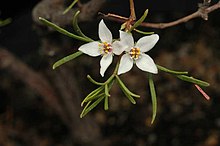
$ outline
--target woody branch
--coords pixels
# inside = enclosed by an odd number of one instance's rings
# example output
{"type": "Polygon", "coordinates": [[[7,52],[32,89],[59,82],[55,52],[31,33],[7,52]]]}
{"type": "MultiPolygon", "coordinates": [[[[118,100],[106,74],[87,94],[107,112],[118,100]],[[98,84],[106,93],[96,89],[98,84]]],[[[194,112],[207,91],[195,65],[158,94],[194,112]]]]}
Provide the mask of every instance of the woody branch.
{"type": "MultiPolygon", "coordinates": [[[[183,23],[185,23],[191,20],[199,17],[205,20],[208,20],[208,14],[220,8],[220,0],[218,3],[211,5],[213,6],[208,6],[208,5],[211,1],[204,0],[204,2],[203,3],[199,5],[199,7],[197,11],[191,14],[184,17],[171,22],[163,23],[156,23],[144,22],[140,24],[140,26],[152,28],[163,29],[177,25],[183,23]]],[[[126,22],[131,18],[124,17],[119,15],[108,13],[107,15],[100,13],[106,19],[107,19],[118,22],[122,23],[126,22]]],[[[131,22],[134,23],[135,23],[135,21],[131,22]]]]}

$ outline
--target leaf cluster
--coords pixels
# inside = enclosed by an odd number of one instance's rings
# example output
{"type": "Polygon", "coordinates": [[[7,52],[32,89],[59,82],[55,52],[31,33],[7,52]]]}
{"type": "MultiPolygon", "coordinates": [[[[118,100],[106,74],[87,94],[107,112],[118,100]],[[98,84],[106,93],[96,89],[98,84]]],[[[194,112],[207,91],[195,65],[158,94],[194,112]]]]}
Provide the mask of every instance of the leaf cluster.
{"type": "MultiPolygon", "coordinates": [[[[81,118],[85,117],[86,115],[96,107],[103,101],[104,105],[104,110],[108,110],[109,108],[109,103],[110,91],[112,87],[115,83],[116,82],[124,94],[132,104],[136,104],[136,102],[135,98],[140,98],[140,95],[134,93],[129,90],[124,83],[117,74],[118,66],[119,63],[117,63],[115,70],[111,76],[104,82],[103,83],[95,81],[92,77],[88,75],[87,77],[90,82],[98,86],[98,88],[97,88],[87,95],[84,99],[81,104],[81,106],[85,106],[84,107],[80,115],[81,118]]],[[[87,42],[91,42],[94,40],[88,37],[83,33],[78,25],[78,23],[77,19],[80,12],[81,11],[78,11],[74,13],[73,20],[72,25],[73,23],[73,28],[76,33],[76,34],[70,32],[45,19],[39,16],[39,20],[44,24],[65,35],[80,41],[87,42]]],[[[172,75],[183,81],[191,83],[195,85],[196,85],[197,89],[202,90],[199,86],[206,87],[210,84],[206,82],[195,78],[189,75],[189,73],[185,71],[177,71],[165,68],[165,67],[158,65],[157,64],[157,68],[161,71],[172,75]]],[[[152,119],[151,123],[153,123],[156,117],[157,109],[157,102],[156,91],[153,79],[153,75],[150,73],[148,73],[148,82],[150,90],[152,103],[152,119]]],[[[61,59],[54,63],[53,68],[54,69],[74,59],[75,59],[83,54],[81,51],[78,51],[65,57],[61,59]]],[[[144,32],[140,30],[136,29],[145,19],[148,13],[148,10],[146,10],[141,18],[133,24],[128,31],[128,32],[135,31],[137,32],[146,35],[154,33],[152,32],[144,32]]],[[[63,12],[66,13],[76,4],[78,0],[74,0],[72,4],[63,12]]],[[[125,29],[126,25],[126,23],[122,24],[121,29],[125,29]]],[[[202,94],[204,95],[203,91],[202,94]]]]}

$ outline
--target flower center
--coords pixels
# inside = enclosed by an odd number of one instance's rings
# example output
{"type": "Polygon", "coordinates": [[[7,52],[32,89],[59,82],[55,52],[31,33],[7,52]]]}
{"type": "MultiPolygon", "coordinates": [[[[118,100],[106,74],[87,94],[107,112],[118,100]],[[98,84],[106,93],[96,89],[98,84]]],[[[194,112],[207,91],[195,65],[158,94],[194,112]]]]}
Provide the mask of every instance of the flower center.
{"type": "Polygon", "coordinates": [[[100,43],[99,46],[100,53],[103,55],[113,52],[111,51],[113,50],[111,44],[107,43],[108,42],[102,42],[104,43],[100,43]]]}
{"type": "Polygon", "coordinates": [[[140,48],[132,48],[129,53],[132,59],[137,60],[140,56],[141,53],[140,48]]]}

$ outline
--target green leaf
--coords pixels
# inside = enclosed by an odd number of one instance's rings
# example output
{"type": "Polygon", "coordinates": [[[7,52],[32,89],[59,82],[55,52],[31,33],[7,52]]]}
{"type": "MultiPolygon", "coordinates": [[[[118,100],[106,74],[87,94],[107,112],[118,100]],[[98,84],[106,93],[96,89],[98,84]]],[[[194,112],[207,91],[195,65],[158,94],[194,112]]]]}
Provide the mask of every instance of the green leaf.
{"type": "Polygon", "coordinates": [[[134,25],[130,28],[129,32],[130,30],[130,32],[141,24],[145,19],[148,13],[148,9],[146,9],[144,13],[140,19],[134,23],[134,25]]]}
{"type": "Polygon", "coordinates": [[[65,10],[63,13],[64,14],[66,14],[78,1],[79,0],[74,0],[65,10]]]}
{"type": "Polygon", "coordinates": [[[105,95],[104,108],[106,110],[108,110],[108,97],[110,97],[109,91],[108,84],[105,84],[105,95]]]}
{"type": "Polygon", "coordinates": [[[127,23],[126,22],[122,24],[120,28],[120,30],[124,30],[126,26],[127,23]]]}
{"type": "Polygon", "coordinates": [[[141,34],[148,35],[154,34],[154,32],[147,32],[136,29],[133,30],[141,34]]]}
{"type": "Polygon", "coordinates": [[[121,80],[119,77],[119,76],[116,75],[116,78],[119,84],[124,90],[126,92],[132,96],[137,97],[135,98],[140,98],[140,95],[138,95],[130,91],[121,80]]]}
{"type": "MultiPolygon", "coordinates": [[[[131,95],[129,91],[122,81],[120,79],[117,75],[116,78],[119,84],[119,86],[123,92],[130,101],[131,103],[136,104],[136,102],[132,96],[131,95]]],[[[139,94],[138,96],[140,97],[139,94]]],[[[136,94],[135,93],[135,95],[136,95],[136,94]]]]}
{"type": "Polygon", "coordinates": [[[96,81],[89,75],[87,75],[88,80],[94,84],[99,85],[105,85],[105,83],[101,83],[96,81]]]}
{"type": "Polygon", "coordinates": [[[153,113],[151,123],[152,125],[155,120],[157,112],[157,100],[156,93],[154,85],[153,78],[152,74],[149,74],[149,84],[150,90],[152,101],[152,111],[153,113]]]}
{"type": "Polygon", "coordinates": [[[159,65],[157,65],[157,67],[158,69],[167,73],[178,75],[185,75],[189,73],[185,71],[184,72],[176,71],[168,69],[159,65]]]}
{"type": "Polygon", "coordinates": [[[107,110],[109,109],[108,98],[108,97],[110,97],[105,95],[104,105],[104,109],[107,110]]]}
{"type": "Polygon", "coordinates": [[[0,20],[0,27],[7,25],[10,23],[11,23],[12,19],[10,18],[8,18],[4,20],[0,20]]]}
{"type": "Polygon", "coordinates": [[[93,109],[103,100],[105,96],[103,96],[99,98],[89,106],[84,110],[82,111],[84,112],[82,112],[80,117],[83,117],[87,114],[93,109]]]}
{"type": "MultiPolygon", "coordinates": [[[[114,75],[112,79],[110,79],[110,82],[108,82],[109,90],[111,89],[115,81],[115,78],[114,78],[115,76],[114,75]]],[[[111,77],[110,78],[111,78],[111,77]]]]}
{"type": "MultiPolygon", "coordinates": [[[[90,94],[86,96],[84,100],[82,101],[81,105],[82,107],[84,103],[92,100],[96,98],[96,96],[98,96],[100,92],[104,89],[104,86],[100,86],[100,87],[91,92],[90,94]]],[[[105,95],[104,92],[103,95],[105,95]]],[[[100,95],[101,95],[101,94],[100,93],[100,95]]]]}
{"type": "Polygon", "coordinates": [[[74,59],[83,54],[81,51],[79,51],[77,52],[72,54],[65,57],[54,63],[52,68],[55,69],[60,66],[67,62],[69,62],[69,61],[74,59]]]}
{"type": "Polygon", "coordinates": [[[41,17],[39,17],[39,20],[44,24],[63,34],[72,38],[82,41],[87,42],[91,42],[91,40],[87,38],[82,37],[69,32],[66,30],[47,20],[41,17]]]}
{"type": "Polygon", "coordinates": [[[83,109],[80,115],[80,118],[83,118],[83,113],[84,115],[85,111],[91,103],[91,101],[89,101],[83,109]]]}
{"type": "Polygon", "coordinates": [[[105,94],[106,96],[110,96],[109,91],[108,84],[105,84],[105,94]]]}
{"type": "Polygon", "coordinates": [[[194,77],[190,77],[185,75],[177,75],[178,78],[184,81],[189,82],[202,86],[206,87],[210,85],[209,83],[195,78],[194,77]]]}
{"type": "Polygon", "coordinates": [[[92,101],[103,96],[105,96],[105,93],[99,93],[94,96],[90,96],[89,98],[86,98],[88,99],[84,101],[87,102],[92,101]]]}
{"type": "Polygon", "coordinates": [[[79,26],[78,25],[78,16],[80,12],[81,11],[77,11],[74,16],[73,19],[72,23],[73,21],[73,27],[75,32],[79,35],[83,37],[89,39],[87,40],[95,41],[93,40],[82,33],[82,32],[79,26]]]}
{"type": "Polygon", "coordinates": [[[132,96],[126,92],[122,86],[119,87],[121,88],[123,92],[132,104],[136,104],[136,102],[132,96]]]}

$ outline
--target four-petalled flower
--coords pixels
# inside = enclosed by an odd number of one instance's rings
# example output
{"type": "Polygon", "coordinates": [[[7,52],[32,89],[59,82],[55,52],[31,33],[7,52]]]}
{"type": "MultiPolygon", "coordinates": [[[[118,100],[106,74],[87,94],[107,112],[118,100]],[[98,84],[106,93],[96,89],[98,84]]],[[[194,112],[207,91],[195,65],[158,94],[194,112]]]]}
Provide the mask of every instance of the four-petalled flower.
{"type": "Polygon", "coordinates": [[[133,37],[130,33],[128,33],[121,31],[120,32],[120,40],[121,46],[120,50],[124,50],[125,52],[125,53],[121,58],[118,70],[118,75],[128,72],[132,68],[134,63],[135,63],[138,68],[144,71],[156,74],[158,73],[158,70],[153,60],[149,55],[145,54],[145,52],[146,52],[153,48],[159,39],[159,37],[157,34],[153,34],[148,36],[145,36],[139,39],[135,45],[133,37]]]}
{"type": "Polygon", "coordinates": [[[117,41],[113,42],[112,35],[112,34],[105,24],[103,20],[101,20],[99,24],[98,34],[101,41],[102,42],[96,41],[94,41],[80,46],[79,50],[86,54],[90,56],[96,57],[101,55],[102,57],[100,63],[100,72],[101,76],[104,76],[104,74],[107,69],[112,62],[113,58],[113,54],[120,55],[122,52],[122,50],[118,49],[119,41],[117,41]]]}

